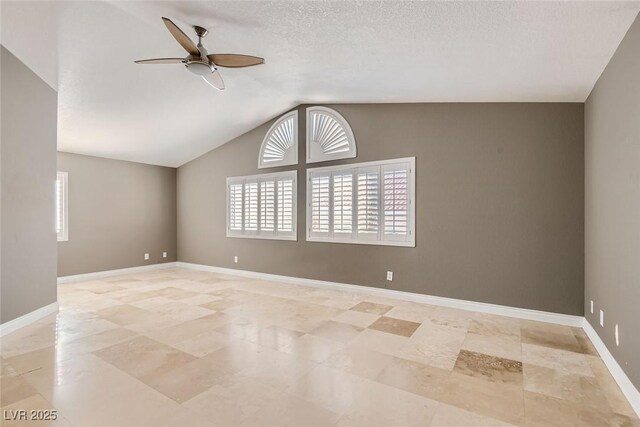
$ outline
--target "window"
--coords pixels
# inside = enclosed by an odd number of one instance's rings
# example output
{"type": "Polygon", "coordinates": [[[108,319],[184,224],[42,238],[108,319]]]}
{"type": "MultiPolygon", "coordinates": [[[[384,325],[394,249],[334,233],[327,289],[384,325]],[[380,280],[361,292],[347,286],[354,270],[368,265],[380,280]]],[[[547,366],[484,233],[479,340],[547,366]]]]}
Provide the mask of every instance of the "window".
{"type": "Polygon", "coordinates": [[[56,205],[55,216],[55,225],[58,241],[68,241],[68,172],[57,172],[57,175],[55,189],[55,201],[56,205]]]}
{"type": "Polygon", "coordinates": [[[409,158],[309,169],[307,173],[307,241],[372,244],[415,247],[415,158],[409,158]]]}
{"type": "Polygon", "coordinates": [[[288,240],[297,240],[296,223],[296,171],[231,178],[227,178],[227,237],[279,239],[288,240]]]}
{"type": "Polygon", "coordinates": [[[287,113],[277,120],[268,131],[262,143],[259,156],[259,169],[280,166],[294,165],[298,163],[298,110],[287,113]]]}
{"type": "Polygon", "coordinates": [[[307,109],[307,118],[306,122],[307,130],[307,163],[312,163],[331,160],[350,158],[356,157],[356,145],[354,135],[348,123],[337,111],[324,107],[315,106],[307,109]]]}

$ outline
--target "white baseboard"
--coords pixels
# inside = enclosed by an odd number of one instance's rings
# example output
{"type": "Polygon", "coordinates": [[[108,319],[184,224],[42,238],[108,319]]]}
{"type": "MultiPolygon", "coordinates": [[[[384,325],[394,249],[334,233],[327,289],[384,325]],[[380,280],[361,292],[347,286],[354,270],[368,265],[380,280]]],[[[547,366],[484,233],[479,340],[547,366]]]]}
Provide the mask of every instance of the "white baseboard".
{"type": "Polygon", "coordinates": [[[58,311],[58,302],[53,303],[45,306],[12,320],[6,322],[0,325],[0,337],[6,335],[31,324],[45,317],[58,311]]]}
{"type": "Polygon", "coordinates": [[[576,327],[581,327],[584,317],[527,309],[442,297],[357,285],[278,275],[256,272],[181,262],[176,262],[176,267],[186,268],[251,278],[275,281],[321,288],[338,290],[415,302],[485,313],[499,315],[576,327]]]}
{"type": "Polygon", "coordinates": [[[102,271],[82,274],[75,275],[63,276],[57,278],[57,284],[61,284],[84,281],[94,280],[113,276],[136,273],[149,271],[166,268],[171,268],[176,266],[176,262],[169,262],[165,263],[155,264],[133,267],[113,270],[102,271]]]}
{"type": "Polygon", "coordinates": [[[583,329],[594,345],[600,356],[623,393],[631,405],[638,416],[640,416],[640,391],[638,391],[617,362],[593,327],[587,320],[586,318],[583,318],[583,329]]]}

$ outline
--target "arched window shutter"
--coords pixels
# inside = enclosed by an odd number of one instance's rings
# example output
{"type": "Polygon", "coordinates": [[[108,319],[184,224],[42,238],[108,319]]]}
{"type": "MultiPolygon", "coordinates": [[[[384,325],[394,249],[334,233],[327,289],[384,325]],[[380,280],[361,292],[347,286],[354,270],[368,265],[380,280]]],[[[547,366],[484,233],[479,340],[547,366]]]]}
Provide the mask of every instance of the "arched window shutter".
{"type": "Polygon", "coordinates": [[[298,164],[298,110],[287,113],[280,118],[271,126],[262,143],[259,155],[259,169],[265,168],[292,165],[298,164]]]}
{"type": "Polygon", "coordinates": [[[307,120],[306,124],[307,130],[307,163],[312,163],[340,159],[352,158],[356,157],[356,144],[354,135],[347,121],[337,111],[324,107],[315,106],[307,109],[307,120]]]}

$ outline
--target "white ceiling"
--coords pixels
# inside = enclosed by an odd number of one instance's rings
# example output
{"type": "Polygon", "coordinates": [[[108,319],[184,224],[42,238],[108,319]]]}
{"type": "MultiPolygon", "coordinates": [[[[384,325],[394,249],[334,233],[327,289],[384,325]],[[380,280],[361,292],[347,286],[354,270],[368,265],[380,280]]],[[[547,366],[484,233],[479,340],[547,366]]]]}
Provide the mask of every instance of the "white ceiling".
{"type": "Polygon", "coordinates": [[[179,166],[301,103],[408,102],[524,102],[584,101],[640,9],[640,2],[238,2],[10,2],[2,1],[2,43],[59,92],[59,150],[160,165],[179,166]],[[161,23],[161,16],[170,17],[192,36],[189,25],[198,24],[211,30],[204,43],[210,52],[234,52],[265,56],[266,65],[244,69],[221,69],[228,89],[220,93],[178,65],[143,66],[132,63],[136,59],[186,55],[161,23]]]}

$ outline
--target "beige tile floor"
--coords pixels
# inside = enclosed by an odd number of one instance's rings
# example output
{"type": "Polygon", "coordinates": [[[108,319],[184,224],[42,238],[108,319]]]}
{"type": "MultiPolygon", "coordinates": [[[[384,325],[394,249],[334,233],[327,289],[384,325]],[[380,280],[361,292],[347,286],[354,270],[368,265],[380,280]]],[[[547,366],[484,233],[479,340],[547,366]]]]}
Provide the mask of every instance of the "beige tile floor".
{"type": "Polygon", "coordinates": [[[634,413],[581,329],[341,292],[178,269],[169,269],[59,286],[60,312],[1,339],[1,404],[4,416],[18,410],[57,410],[57,421],[21,422],[2,421],[2,425],[119,426],[465,426],[547,425],[564,426],[640,426],[634,413]]]}

